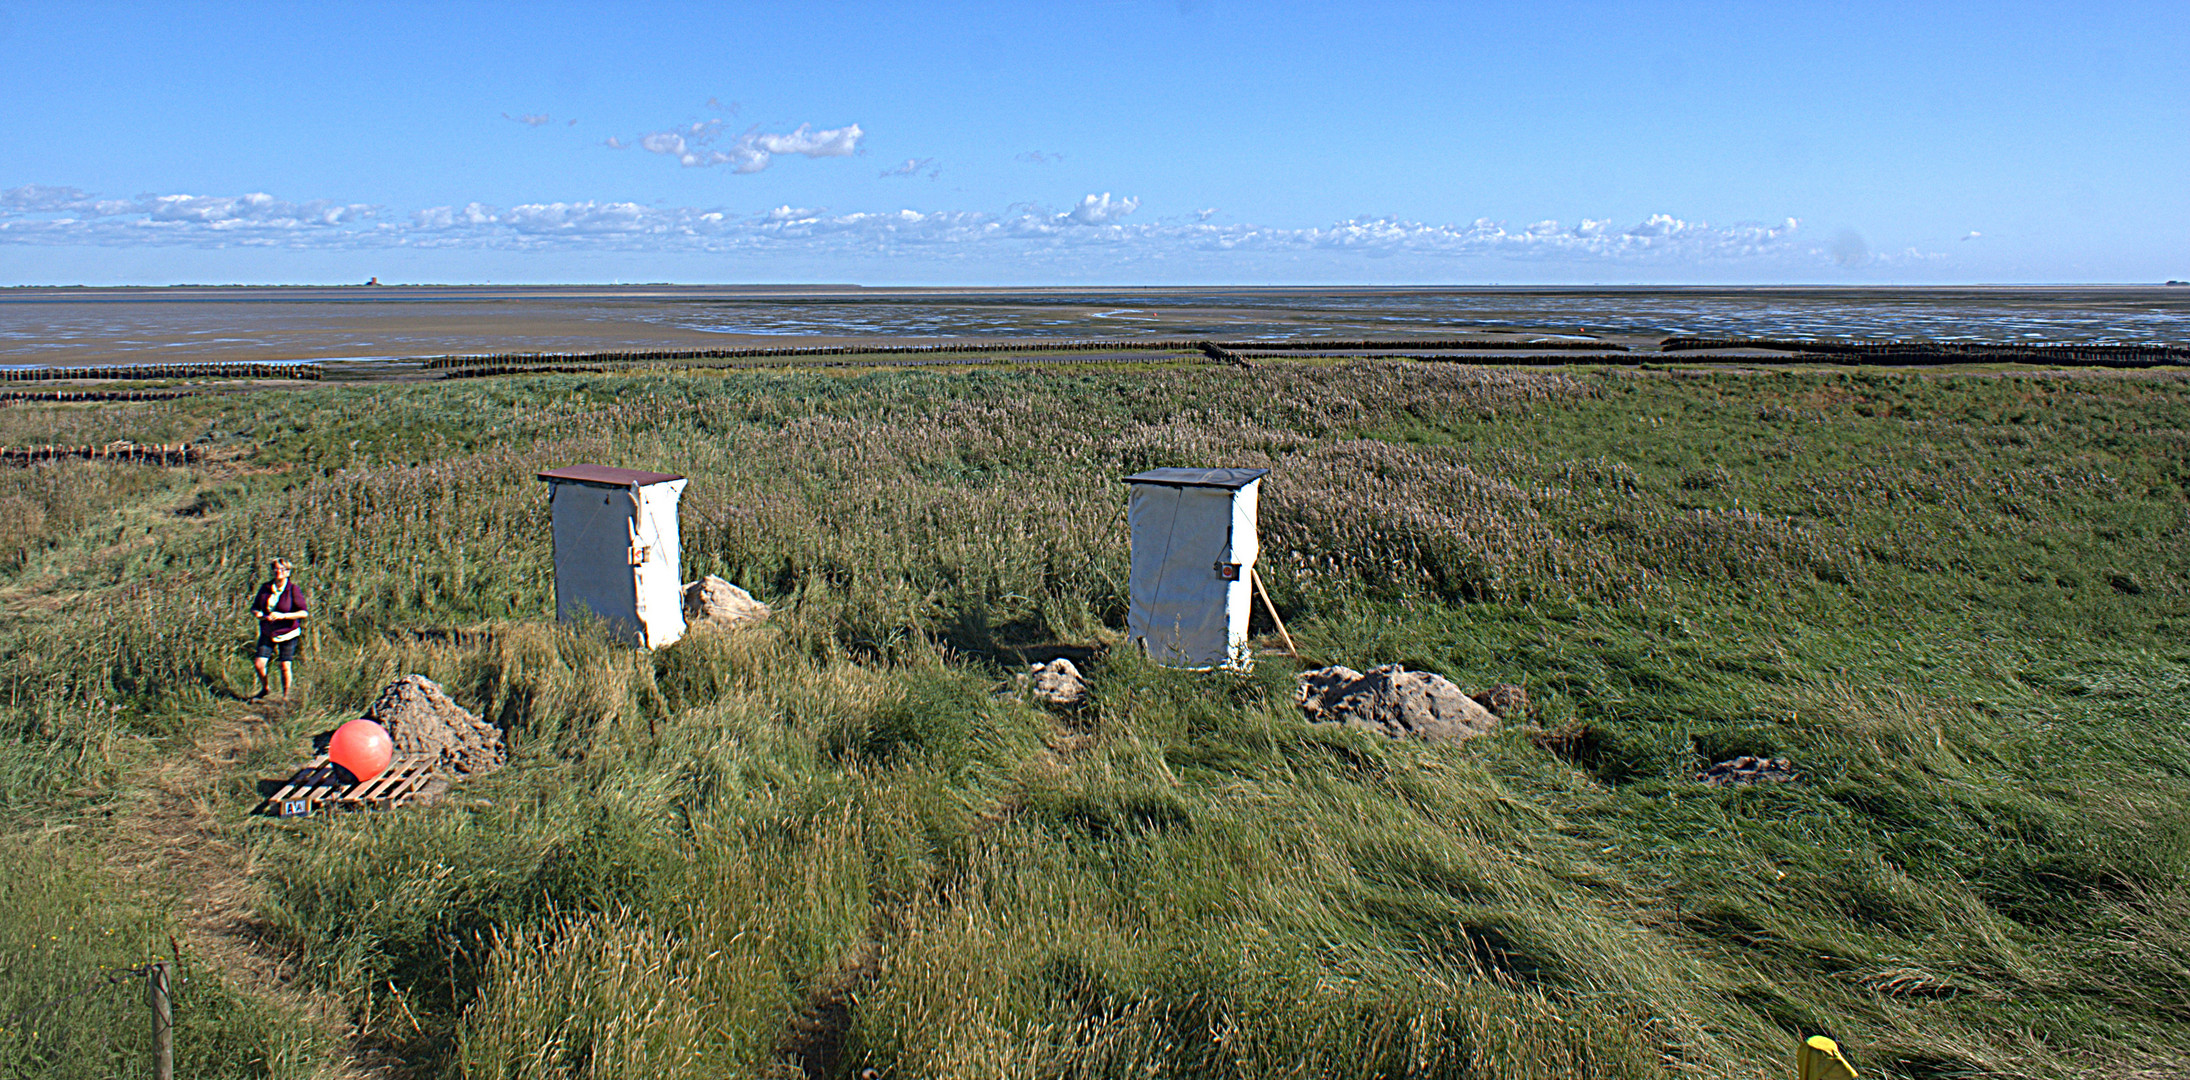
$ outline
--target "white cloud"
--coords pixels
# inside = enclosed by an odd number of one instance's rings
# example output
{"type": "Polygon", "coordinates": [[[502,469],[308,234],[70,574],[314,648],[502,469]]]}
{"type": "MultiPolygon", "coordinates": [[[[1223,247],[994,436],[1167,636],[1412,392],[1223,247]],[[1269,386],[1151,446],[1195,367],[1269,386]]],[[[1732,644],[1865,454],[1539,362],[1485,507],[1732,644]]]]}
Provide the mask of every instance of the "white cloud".
{"type": "Polygon", "coordinates": [[[138,205],[150,221],[190,223],[218,228],[243,225],[285,228],[354,224],[376,216],[377,208],[361,204],[338,204],[328,200],[299,203],[284,202],[262,192],[232,197],[173,195],[150,196],[139,200],[138,205]]]}
{"type": "Polygon", "coordinates": [[[54,213],[79,211],[90,203],[90,194],[78,188],[30,184],[0,191],[0,209],[21,213],[54,213]]]}
{"type": "Polygon", "coordinates": [[[1065,155],[1061,153],[1048,153],[1038,150],[1032,150],[1015,156],[1014,160],[1030,164],[1043,165],[1058,163],[1065,159],[1065,155]]]}
{"type": "Polygon", "coordinates": [[[1194,212],[1194,217],[1197,222],[1205,222],[1216,215],[1219,212],[1217,208],[1212,207],[1199,210],[1194,212]]]}
{"type": "Polygon", "coordinates": [[[1944,252],[1925,252],[1911,245],[1897,252],[1884,252],[1873,254],[1869,261],[1883,266],[1898,267],[1919,266],[1929,263],[1942,263],[1951,257],[1944,252]]]}
{"type": "Polygon", "coordinates": [[[348,236],[379,217],[381,208],[366,204],[347,204],[326,200],[292,203],[261,193],[232,196],[143,195],[128,199],[101,199],[75,188],[28,185],[0,192],[0,240],[73,243],[278,243],[286,236],[308,233],[337,238],[348,236]]]}
{"type": "Polygon", "coordinates": [[[864,135],[858,125],[854,124],[843,128],[812,132],[809,125],[801,125],[795,132],[785,135],[749,135],[755,145],[770,153],[797,154],[813,157],[848,156],[856,152],[858,140],[864,135]]]}
{"type": "Polygon", "coordinates": [[[1790,217],[1778,225],[1745,224],[1719,228],[1658,213],[1627,229],[1617,228],[1613,222],[1585,218],[1571,228],[1551,219],[1513,228],[1488,217],[1464,224],[1431,224],[1390,217],[1348,219],[1325,228],[1274,232],[1247,226],[1209,227],[1211,241],[1236,246],[1302,245],[1429,255],[1575,259],[1636,262],[1676,259],[1755,258],[1784,252],[1800,224],[1790,217]]]}
{"type": "MultiPolygon", "coordinates": [[[[1495,271],[1523,279],[1562,267],[1671,271],[1750,264],[1760,275],[1783,278],[1829,269],[1845,251],[1828,239],[1809,240],[1796,220],[1716,226],[1660,213],[1625,227],[1607,220],[1541,221],[1511,227],[1491,219],[1442,225],[1392,217],[1354,218],[1311,229],[1213,223],[1209,211],[1181,219],[1132,220],[1140,199],[1092,193],[1063,208],[1021,205],[1002,211],[929,211],[841,212],[785,205],[759,213],[610,201],[542,202],[500,207],[477,203],[433,207],[390,218],[379,207],[328,200],[289,202],[264,194],[209,196],[173,194],[109,200],[73,187],[27,185],[0,191],[0,244],[168,246],[280,245],[317,248],[450,248],[507,251],[745,252],[849,259],[917,253],[926,260],[969,265],[1004,259],[1065,268],[1099,264],[1116,273],[1177,259],[1262,273],[1275,260],[1342,268],[1363,257],[1411,259],[1431,275],[1495,271]]],[[[1938,259],[1912,251],[1870,258],[1883,267],[1938,259]]],[[[663,145],[686,138],[681,132],[661,132],[663,145]]]]}
{"type": "Polygon", "coordinates": [[[1099,195],[1093,194],[1086,195],[1074,209],[1060,216],[1061,220],[1081,225],[1104,225],[1113,224],[1136,210],[1140,204],[1138,198],[1128,197],[1113,202],[1110,193],[1106,192],[1099,195]]]}
{"type": "Polygon", "coordinates": [[[643,135],[638,144],[650,152],[675,157],[686,167],[710,167],[727,164],[737,173],[754,173],[768,168],[774,155],[789,154],[813,158],[850,156],[856,152],[864,132],[857,124],[817,131],[804,124],[792,132],[780,134],[762,133],[756,127],[739,135],[719,149],[714,145],[723,133],[723,121],[716,119],[643,135]]]}
{"type": "Polygon", "coordinates": [[[1627,235],[1638,237],[1661,237],[1674,236],[1696,226],[1670,215],[1661,213],[1652,215],[1642,223],[1627,231],[1627,235]]]}
{"type": "Polygon", "coordinates": [[[460,223],[472,226],[491,224],[495,221],[494,210],[474,201],[461,210],[445,206],[418,211],[411,214],[414,227],[423,230],[442,230],[454,228],[460,223]]]}
{"type": "Polygon", "coordinates": [[[790,222],[810,222],[818,219],[825,211],[817,208],[794,208],[786,203],[762,215],[762,220],[769,223],[778,224],[790,222]]]}
{"type": "Polygon", "coordinates": [[[931,158],[908,159],[901,164],[879,174],[879,178],[913,177],[924,170],[928,170],[928,177],[932,180],[939,175],[940,170],[932,167],[937,159],[931,158]]]}
{"type": "Polygon", "coordinates": [[[550,123],[553,118],[547,114],[528,114],[517,116],[512,116],[507,113],[502,113],[503,118],[532,127],[538,127],[550,123]]]}
{"type": "Polygon", "coordinates": [[[642,136],[639,143],[642,148],[655,153],[681,155],[686,152],[687,143],[683,136],[669,132],[659,132],[642,136]]]}

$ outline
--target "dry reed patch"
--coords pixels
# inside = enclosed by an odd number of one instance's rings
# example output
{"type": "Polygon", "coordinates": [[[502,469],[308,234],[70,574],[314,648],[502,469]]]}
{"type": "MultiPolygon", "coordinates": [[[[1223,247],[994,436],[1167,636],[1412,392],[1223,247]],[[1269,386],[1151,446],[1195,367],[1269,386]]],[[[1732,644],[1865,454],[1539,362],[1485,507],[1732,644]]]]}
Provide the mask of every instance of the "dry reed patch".
{"type": "Polygon", "coordinates": [[[45,404],[19,402],[0,409],[0,446],[45,445],[103,445],[117,441],[161,444],[185,441],[200,427],[199,407],[188,404],[123,403],[45,404]]]}
{"type": "Polygon", "coordinates": [[[1469,454],[1449,449],[1401,447],[1377,441],[1357,440],[1319,446],[1284,460],[1282,473],[1270,482],[1264,505],[1265,549],[1288,564],[1292,579],[1325,603],[1364,586],[1384,595],[1429,595],[1468,601],[1531,599],[1538,591],[1618,591],[1623,583],[1620,568],[1601,554],[1570,545],[1546,520],[1542,505],[1557,498],[1552,489],[1530,488],[1477,471],[1469,454]]]}
{"type": "Polygon", "coordinates": [[[1288,414],[1320,420],[1322,425],[1356,423],[1387,416],[1498,418],[1601,396],[1596,383],[1560,372],[1472,366],[1461,364],[1367,361],[1320,368],[1280,365],[1256,369],[1252,376],[1223,380],[1236,390],[1220,398],[1229,411],[1289,419],[1288,414]]]}
{"type": "MultiPolygon", "coordinates": [[[[161,466],[61,460],[0,469],[0,570],[16,571],[30,564],[37,556],[67,540],[84,543],[91,525],[107,517],[114,510],[177,481],[184,473],[161,466]]],[[[69,562],[97,561],[99,555],[85,558],[70,558],[69,562]]]]}

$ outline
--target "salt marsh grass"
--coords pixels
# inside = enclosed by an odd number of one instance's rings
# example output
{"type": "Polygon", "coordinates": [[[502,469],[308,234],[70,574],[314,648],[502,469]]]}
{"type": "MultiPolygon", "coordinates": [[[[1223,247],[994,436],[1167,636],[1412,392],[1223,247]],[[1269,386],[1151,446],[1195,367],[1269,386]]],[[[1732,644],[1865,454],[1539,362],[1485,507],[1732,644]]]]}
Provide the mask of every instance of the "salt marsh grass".
{"type": "MultiPolygon", "coordinates": [[[[2190,588],[2184,382],[2143,376],[1551,373],[1348,362],[1149,372],[720,373],[546,376],[130,405],[130,425],[168,425],[230,455],[194,470],[66,462],[0,478],[8,519],[6,821],[62,851],[97,851],[99,809],[170,743],[233,720],[248,679],[241,606],[267,555],[289,554],[314,597],[298,738],[366,705],[390,678],[422,672],[504,728],[515,761],[435,807],[277,827],[220,812],[259,870],[255,917],[307,985],[340,995],[362,1037],[425,1076],[1135,1076],[1779,1077],[1797,1034],[1841,1038],[1868,1076],[2123,1076],[2190,1058],[2182,951],[2190,852],[2190,655],[2181,645],[2190,588]],[[1271,467],[1261,515],[1271,591],[1307,653],[1360,668],[1395,660],[1470,684],[1525,683],[1535,715],[1460,747],[1425,747],[1302,722],[1290,700],[1294,662],[1268,656],[1250,676],[1163,671],[1118,648],[1127,568],[1119,475],[1180,463],[1271,467]],[[722,573],[778,609],[766,626],[640,653],[556,624],[542,468],[585,460],[684,473],[685,576],[722,573]],[[1091,655],[1092,701],[1054,714],[1011,691],[1021,658],[1063,645],[1091,655]],[[1789,757],[1802,778],[1783,787],[1704,788],[1696,771],[1739,754],[1789,757]]],[[[227,1048],[205,1075],[285,1075],[262,1005],[238,995],[218,1007],[227,1048]]],[[[59,897],[77,875],[28,861],[20,885],[59,897]]],[[[94,442],[106,413],[89,406],[47,412],[94,442]]]]}

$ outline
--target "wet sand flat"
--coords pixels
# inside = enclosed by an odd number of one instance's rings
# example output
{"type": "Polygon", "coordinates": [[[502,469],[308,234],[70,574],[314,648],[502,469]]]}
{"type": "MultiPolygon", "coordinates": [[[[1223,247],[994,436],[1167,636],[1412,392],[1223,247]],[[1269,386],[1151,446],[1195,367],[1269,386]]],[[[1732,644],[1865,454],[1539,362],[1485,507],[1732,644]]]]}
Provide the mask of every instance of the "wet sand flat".
{"type": "Polygon", "coordinates": [[[416,358],[449,355],[925,343],[958,340],[1214,339],[1231,341],[1398,340],[1471,337],[1639,343],[1675,334],[1733,337],[1894,339],[2039,343],[2190,343],[2190,288],[2157,286],[1880,289],[1824,288],[1604,288],[1298,289],[1294,288],[874,289],[851,286],[362,286],[358,287],[0,288],[0,364],[49,366],[348,358],[416,358]]]}

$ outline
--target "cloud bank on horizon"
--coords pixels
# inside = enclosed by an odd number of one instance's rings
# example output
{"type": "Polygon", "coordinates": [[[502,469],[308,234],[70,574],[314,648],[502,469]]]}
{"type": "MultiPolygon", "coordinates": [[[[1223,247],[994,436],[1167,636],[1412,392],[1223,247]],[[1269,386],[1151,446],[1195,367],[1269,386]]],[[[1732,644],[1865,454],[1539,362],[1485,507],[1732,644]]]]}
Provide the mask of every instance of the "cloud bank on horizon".
{"type": "MultiPolygon", "coordinates": [[[[509,252],[644,251],[671,253],[799,252],[809,254],[907,256],[940,264],[961,264],[1005,257],[1094,255],[1103,263],[1126,264],[1192,256],[1206,260],[1292,252],[1319,252],[1366,258],[1406,255],[1432,259],[1589,264],[1606,268],[1721,263],[1823,268],[1846,260],[1845,244],[1806,235],[1797,220],[1716,225],[1661,213],[1629,226],[1591,218],[1569,225],[1552,219],[1519,225],[1484,218],[1454,225],[1389,217],[1358,217],[1308,229],[1210,223],[1208,210],[1175,219],[1135,221],[1140,199],[1094,192],[1061,209],[1022,204],[1002,212],[967,210],[841,212],[784,205],[760,213],[594,201],[429,207],[401,214],[373,205],[328,200],[290,201],[259,193],[230,196],[164,194],[106,199],[72,187],[26,185],[0,192],[0,244],[199,247],[268,247],[306,250],[475,249],[509,252]]],[[[833,131],[800,135],[798,145],[850,145],[833,131]]]]}

